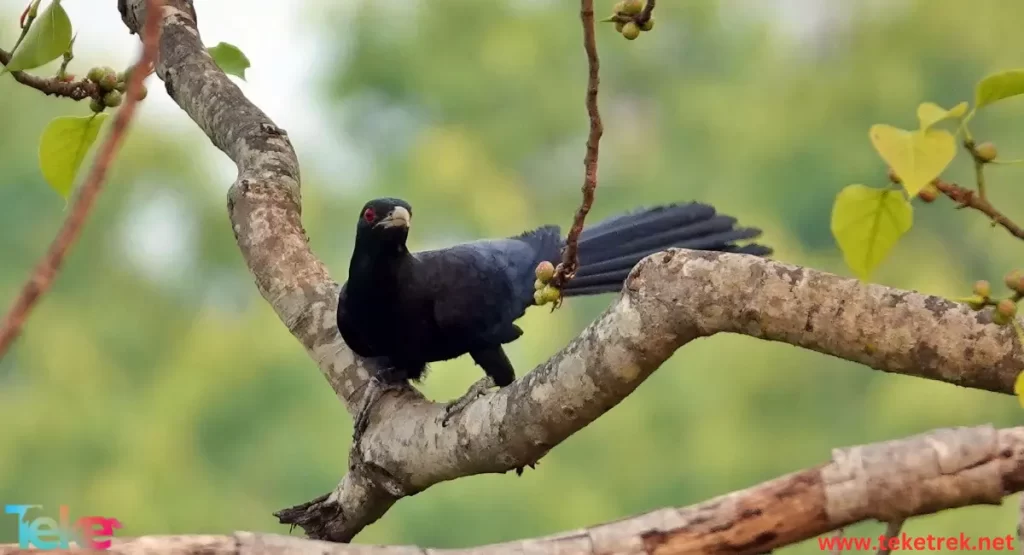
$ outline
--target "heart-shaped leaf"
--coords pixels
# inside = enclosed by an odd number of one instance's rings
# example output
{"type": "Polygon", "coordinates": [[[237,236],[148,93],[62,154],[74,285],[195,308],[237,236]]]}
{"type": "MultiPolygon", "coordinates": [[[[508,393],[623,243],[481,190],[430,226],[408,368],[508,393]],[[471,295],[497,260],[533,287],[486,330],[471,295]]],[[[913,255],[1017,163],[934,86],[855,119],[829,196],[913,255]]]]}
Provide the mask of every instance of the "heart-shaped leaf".
{"type": "Polygon", "coordinates": [[[898,176],[910,197],[916,196],[921,189],[941,174],[956,155],[956,144],[954,136],[946,130],[936,129],[909,131],[882,124],[872,126],[869,133],[872,144],[879,154],[898,176]]]}
{"type": "MultiPolygon", "coordinates": [[[[1018,374],[1015,380],[1014,389],[1016,395],[1021,406],[1024,407],[1024,371],[1018,374]]],[[[1020,331],[1018,331],[1018,337],[1022,340],[1024,340],[1020,331]]],[[[1015,325],[1018,330],[1020,329],[1019,325],[1015,321],[1015,325]]]]}
{"type": "Polygon", "coordinates": [[[913,210],[911,204],[899,190],[877,189],[858,184],[845,187],[836,197],[831,216],[831,231],[844,257],[846,263],[860,279],[866,280],[882,261],[901,236],[911,229],[913,218],[913,210]]]}
{"type": "Polygon", "coordinates": [[[958,119],[963,117],[967,112],[968,106],[967,102],[962,102],[951,109],[947,110],[936,104],[930,102],[926,102],[919,105],[917,113],[920,123],[920,131],[926,131],[934,125],[948,119],[958,119]]]}
{"type": "Polygon", "coordinates": [[[977,84],[975,96],[975,110],[979,109],[1003,99],[1018,95],[1024,94],[1024,70],[1016,69],[993,74],[986,77],[977,84]]]}
{"type": "Polygon", "coordinates": [[[43,10],[34,21],[24,39],[15,51],[4,71],[20,71],[39,67],[62,56],[70,47],[72,40],[72,26],[67,13],[60,4],[60,0],[55,0],[43,10]]]}
{"type": "Polygon", "coordinates": [[[232,44],[221,42],[217,45],[207,49],[207,50],[217,65],[227,74],[234,75],[245,81],[245,72],[250,66],[249,60],[241,50],[232,44]]]}
{"type": "Polygon", "coordinates": [[[39,153],[39,161],[42,174],[52,188],[65,199],[70,195],[78,171],[85,157],[98,135],[100,129],[108,114],[100,113],[92,116],[80,117],[58,117],[51,121],[44,130],[40,140],[39,153]]]}

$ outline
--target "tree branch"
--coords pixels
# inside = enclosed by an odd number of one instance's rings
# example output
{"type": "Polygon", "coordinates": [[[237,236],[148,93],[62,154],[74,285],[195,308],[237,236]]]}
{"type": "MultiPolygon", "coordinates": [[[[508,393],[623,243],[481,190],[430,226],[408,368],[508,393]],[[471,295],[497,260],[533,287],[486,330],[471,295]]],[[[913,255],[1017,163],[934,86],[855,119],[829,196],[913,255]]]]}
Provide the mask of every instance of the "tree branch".
{"type": "Polygon", "coordinates": [[[639,25],[641,26],[646,23],[651,19],[656,4],[656,0],[646,0],[646,3],[643,9],[635,21],[639,25]]]}
{"type": "MultiPolygon", "coordinates": [[[[140,88],[145,77],[144,72],[133,72],[128,84],[125,101],[114,117],[112,129],[99,149],[89,174],[79,191],[68,216],[45,256],[38,264],[0,326],[0,359],[5,354],[18,335],[25,321],[39,298],[48,291],[68,252],[78,236],[95,201],[102,189],[108,169],[121,145],[128,127],[135,113],[140,88]]],[[[159,31],[158,18],[152,17],[145,21],[144,43],[139,65],[146,68],[157,56],[157,42],[159,31]]],[[[162,0],[148,0],[152,6],[159,6],[162,0]]]]}
{"type": "MultiPolygon", "coordinates": [[[[661,509],[631,518],[551,536],[458,550],[428,549],[412,546],[368,546],[340,545],[283,536],[240,532],[230,536],[157,536],[129,539],[115,539],[109,552],[116,555],[140,555],[151,553],[210,555],[273,555],[282,553],[344,555],[496,555],[510,553],[528,553],[536,555],[586,555],[632,553],[663,555],[728,553],[732,555],[757,554],[800,542],[857,522],[873,519],[898,523],[909,517],[977,504],[1000,504],[1005,496],[1024,489],[1024,427],[997,430],[990,426],[942,429],[900,440],[834,450],[830,463],[789,474],[745,490],[732,493],[689,507],[661,509]]],[[[20,553],[16,546],[0,546],[0,555],[20,553]]],[[[899,527],[891,524],[886,534],[896,535],[899,527]]]]}
{"type": "MultiPolygon", "coordinates": [[[[99,86],[83,78],[77,81],[65,81],[56,77],[46,78],[37,76],[21,71],[9,72],[15,80],[24,85],[49,95],[64,97],[77,101],[89,98],[101,98],[99,86]]],[[[11,54],[0,48],[0,64],[5,65],[9,63],[11,54]]]]}
{"type": "Polygon", "coordinates": [[[934,183],[937,189],[958,204],[961,208],[968,207],[983,213],[994,223],[1000,225],[1017,238],[1024,239],[1024,230],[997,209],[981,194],[953,183],[937,179],[934,183]]]}
{"type": "MultiPolygon", "coordinates": [[[[474,474],[504,472],[534,463],[559,443],[622,401],[680,347],[696,339],[725,331],[785,342],[880,369],[1009,394],[1024,357],[1010,327],[991,325],[989,313],[979,313],[945,299],[874,285],[756,257],[721,253],[673,250],[648,257],[632,271],[620,296],[604,314],[550,360],[507,387],[474,401],[447,428],[441,425],[445,410],[413,390],[385,395],[373,407],[368,428],[350,457],[349,472],[331,494],[277,514],[283,523],[300,524],[311,537],[347,541],[386,512],[394,502],[440,482],[474,474]]],[[[314,360],[350,413],[359,412],[359,394],[368,381],[368,362],[354,355],[343,343],[334,323],[339,288],[309,247],[300,214],[299,166],[286,134],[244,96],[207,55],[196,27],[196,15],[189,0],[166,0],[158,73],[171,97],[238,166],[238,175],[228,194],[228,209],[235,237],[260,292],[314,360]]],[[[130,29],[137,29],[144,10],[144,0],[121,0],[122,16],[130,29]]]]}
{"type": "Polygon", "coordinates": [[[1024,357],[1010,327],[993,326],[988,315],[940,298],[887,288],[750,256],[721,253],[673,250],[646,258],[634,270],[617,302],[558,354],[511,385],[470,404],[456,425],[440,426],[444,407],[419,399],[383,398],[360,445],[359,461],[379,470],[380,478],[368,477],[350,463],[350,474],[326,499],[279,513],[282,522],[301,525],[312,537],[346,541],[402,496],[410,495],[442,481],[475,474],[504,472],[536,462],[555,446],[622,401],[680,347],[698,338],[728,332],[788,343],[860,363],[880,370],[918,376],[975,388],[1010,394],[1024,357]]]}
{"type": "Polygon", "coordinates": [[[581,10],[580,14],[583,28],[584,45],[588,63],[588,79],[585,102],[589,119],[589,132],[584,160],[585,172],[582,190],[583,199],[576,213],[568,235],[561,262],[557,268],[551,283],[556,287],[562,287],[574,276],[578,265],[578,239],[583,230],[585,219],[593,205],[597,181],[600,140],[604,132],[598,105],[598,97],[600,80],[599,76],[600,64],[596,45],[593,0],[581,0],[581,10]]]}

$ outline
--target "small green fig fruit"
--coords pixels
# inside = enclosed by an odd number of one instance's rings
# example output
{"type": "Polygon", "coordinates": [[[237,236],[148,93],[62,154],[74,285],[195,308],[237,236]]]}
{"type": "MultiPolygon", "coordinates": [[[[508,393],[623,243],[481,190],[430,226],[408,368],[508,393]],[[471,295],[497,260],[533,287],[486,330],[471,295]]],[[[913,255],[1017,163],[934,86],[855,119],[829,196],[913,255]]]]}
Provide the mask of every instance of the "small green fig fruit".
{"type": "Polygon", "coordinates": [[[1024,288],[1024,270],[1016,269],[1006,274],[1004,279],[1005,285],[1010,289],[1020,294],[1024,288]]]}
{"type": "Polygon", "coordinates": [[[613,7],[613,11],[618,14],[618,13],[622,13],[624,12],[626,3],[625,0],[619,0],[613,7]]]}
{"type": "Polygon", "coordinates": [[[1017,313],[1017,304],[1009,299],[1003,299],[996,305],[996,312],[1003,315],[1008,319],[1013,318],[1017,313]]]}
{"type": "Polygon", "coordinates": [[[622,35],[628,40],[634,40],[638,37],[640,33],[640,29],[635,22],[629,22],[624,25],[622,32],[622,35]]]}
{"type": "Polygon", "coordinates": [[[975,148],[975,153],[980,160],[984,162],[990,162],[996,159],[998,152],[993,143],[989,142],[986,142],[979,145],[975,148]]]}
{"type": "Polygon", "coordinates": [[[990,297],[991,293],[991,286],[989,282],[985,280],[980,280],[974,283],[973,292],[977,295],[983,297],[990,297]]]}
{"type": "Polygon", "coordinates": [[[653,29],[655,21],[653,15],[641,26],[642,30],[646,32],[646,31],[650,31],[653,29]]]}
{"type": "Polygon", "coordinates": [[[625,24],[623,22],[617,21],[615,23],[615,27],[616,31],[621,33],[623,30],[625,24]]]}
{"type": "Polygon", "coordinates": [[[545,283],[551,280],[555,272],[555,266],[549,261],[542,261],[537,266],[535,272],[537,279],[545,283]]]}
{"type": "Polygon", "coordinates": [[[136,100],[141,101],[146,98],[146,97],[148,93],[146,86],[143,84],[141,84],[138,92],[136,95],[136,100]]]}
{"type": "Polygon", "coordinates": [[[544,294],[542,290],[536,290],[533,297],[536,305],[541,306],[547,303],[544,294]]]}
{"type": "Polygon", "coordinates": [[[939,192],[933,184],[928,184],[918,193],[918,197],[925,203],[931,203],[935,201],[938,197],[939,192]]]}
{"type": "Polygon", "coordinates": [[[643,9],[645,3],[644,0],[624,0],[624,5],[621,12],[627,15],[636,15],[640,13],[643,9]]]}
{"type": "Polygon", "coordinates": [[[97,82],[101,90],[106,91],[110,91],[114,90],[118,83],[116,75],[113,71],[104,74],[98,82],[97,82]]]}
{"type": "Polygon", "coordinates": [[[555,303],[561,298],[561,294],[559,290],[547,284],[541,291],[545,302],[555,303]]]}
{"type": "Polygon", "coordinates": [[[117,107],[122,103],[123,97],[120,92],[115,90],[111,90],[105,94],[103,98],[103,102],[106,106],[111,107],[117,107]]]}
{"type": "Polygon", "coordinates": [[[88,71],[87,75],[87,79],[92,82],[99,83],[99,82],[105,74],[104,68],[100,67],[93,67],[88,71]]]}
{"type": "Polygon", "coordinates": [[[535,280],[534,285],[535,290],[541,290],[546,285],[545,282],[544,282],[539,279],[535,280]]]}
{"type": "Polygon", "coordinates": [[[102,101],[95,98],[90,99],[90,108],[93,112],[98,113],[103,112],[106,107],[102,101]]]}

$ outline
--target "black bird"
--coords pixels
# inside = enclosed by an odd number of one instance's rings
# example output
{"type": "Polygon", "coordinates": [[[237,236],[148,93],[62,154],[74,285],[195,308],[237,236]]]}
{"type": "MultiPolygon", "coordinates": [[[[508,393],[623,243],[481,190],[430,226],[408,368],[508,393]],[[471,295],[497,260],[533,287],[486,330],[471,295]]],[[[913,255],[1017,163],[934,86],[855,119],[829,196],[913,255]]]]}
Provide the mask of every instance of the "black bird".
{"type": "MultiPolygon", "coordinates": [[[[424,376],[427,363],[452,359],[468,353],[499,388],[513,383],[516,374],[502,347],[520,337],[523,332],[515,323],[534,302],[535,269],[542,260],[558,265],[565,241],[558,226],[549,225],[512,237],[463,243],[443,249],[411,253],[406,246],[413,210],[406,201],[385,197],[367,202],[360,212],[347,283],[342,287],[337,314],[337,327],[348,346],[360,356],[378,359],[376,381],[386,387],[401,387],[424,376]]],[[[741,253],[763,256],[771,254],[770,248],[757,244],[738,245],[734,242],[759,237],[760,229],[735,227],[736,218],[717,214],[711,205],[690,202],[637,210],[585,228],[578,241],[579,268],[561,292],[566,297],[618,292],[632,268],[645,256],[673,247],[741,253]]],[[[483,380],[460,401],[467,401],[491,385],[483,380]]],[[[356,438],[361,434],[370,400],[357,421],[356,438]]],[[[462,407],[457,402],[450,405],[445,421],[462,407]]]]}

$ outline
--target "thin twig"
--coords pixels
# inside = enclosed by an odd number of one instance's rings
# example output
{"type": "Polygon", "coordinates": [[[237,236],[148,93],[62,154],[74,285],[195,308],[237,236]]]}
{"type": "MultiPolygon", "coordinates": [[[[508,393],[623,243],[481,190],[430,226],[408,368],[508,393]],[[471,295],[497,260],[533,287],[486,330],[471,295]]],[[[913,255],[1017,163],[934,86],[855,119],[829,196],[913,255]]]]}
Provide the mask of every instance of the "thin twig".
{"type": "Polygon", "coordinates": [[[893,538],[898,537],[902,529],[904,521],[902,520],[896,520],[898,521],[889,522],[884,533],[885,543],[879,547],[877,554],[880,555],[889,555],[891,550],[889,549],[890,539],[893,538]]]}
{"type": "Polygon", "coordinates": [[[996,224],[1000,225],[1017,238],[1024,239],[1024,229],[1015,223],[999,211],[986,199],[972,190],[960,186],[954,183],[935,179],[934,184],[936,188],[962,207],[972,208],[985,214],[996,224]]]}
{"type": "Polygon", "coordinates": [[[35,21],[40,0],[31,0],[29,4],[21,15],[20,20],[21,32],[16,42],[12,51],[17,50],[27,35],[33,22],[35,21]]]}
{"type": "Polygon", "coordinates": [[[978,193],[982,200],[987,200],[986,189],[986,185],[984,171],[985,162],[982,161],[975,157],[974,161],[974,166],[976,178],[977,189],[978,193]]]}
{"type": "Polygon", "coordinates": [[[647,0],[645,7],[639,15],[636,20],[637,25],[641,26],[649,21],[652,16],[652,13],[655,7],[656,0],[647,0]]]}
{"type": "Polygon", "coordinates": [[[582,189],[583,199],[576,213],[573,224],[568,235],[562,259],[552,280],[552,284],[559,288],[564,286],[575,274],[578,264],[578,240],[583,228],[586,217],[592,206],[597,185],[597,175],[600,139],[603,133],[603,128],[597,102],[599,87],[599,62],[595,34],[593,0],[581,0],[581,18],[583,27],[584,45],[588,61],[589,72],[586,96],[586,103],[590,124],[589,136],[586,145],[586,154],[584,159],[585,177],[582,189]]]}
{"type": "MultiPolygon", "coordinates": [[[[91,169],[76,198],[68,216],[45,256],[38,264],[0,326],[0,358],[2,358],[19,333],[21,328],[35,304],[49,288],[71,246],[77,238],[98,195],[101,191],[109,167],[125,136],[125,132],[135,113],[139,94],[145,77],[144,72],[133,72],[129,80],[124,103],[114,118],[111,131],[100,147],[91,169]]],[[[139,64],[144,67],[152,63],[157,54],[161,15],[162,0],[148,0],[142,55],[139,64]]]]}
{"type": "MultiPolygon", "coordinates": [[[[58,78],[44,78],[20,71],[9,72],[17,82],[40,91],[47,95],[52,95],[69,98],[77,101],[89,98],[101,98],[100,90],[97,84],[84,79],[77,81],[65,82],[58,78]]],[[[12,57],[10,53],[0,49],[0,64],[6,65],[12,57]]]]}

